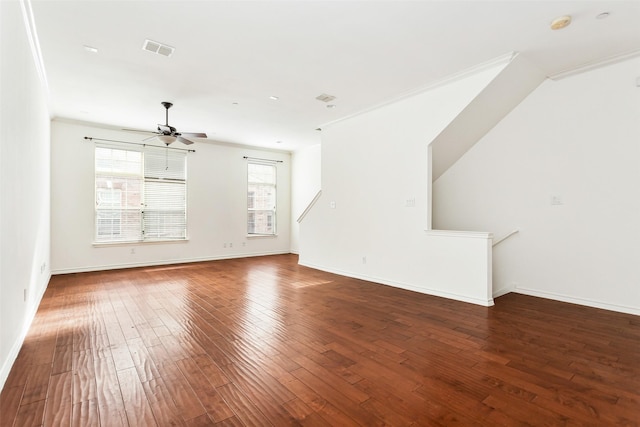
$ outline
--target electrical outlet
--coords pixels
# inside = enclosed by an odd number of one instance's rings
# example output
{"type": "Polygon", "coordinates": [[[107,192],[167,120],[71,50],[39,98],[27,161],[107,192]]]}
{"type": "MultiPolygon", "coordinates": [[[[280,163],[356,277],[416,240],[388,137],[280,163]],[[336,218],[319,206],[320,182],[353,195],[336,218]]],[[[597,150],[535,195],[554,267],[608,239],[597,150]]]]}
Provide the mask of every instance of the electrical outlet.
{"type": "Polygon", "coordinates": [[[233,247],[233,243],[229,243],[229,247],[232,248],[233,247]]]}
{"type": "Polygon", "coordinates": [[[136,250],[135,248],[131,248],[130,253],[132,254],[136,254],[136,250]]]}
{"type": "Polygon", "coordinates": [[[362,264],[366,264],[367,262],[367,258],[368,257],[364,256],[362,258],[362,264]]]}
{"type": "Polygon", "coordinates": [[[554,206],[557,206],[565,204],[561,195],[552,195],[550,198],[550,204],[554,206]]]}
{"type": "Polygon", "coordinates": [[[227,243],[223,243],[223,248],[227,248],[227,243]]]}

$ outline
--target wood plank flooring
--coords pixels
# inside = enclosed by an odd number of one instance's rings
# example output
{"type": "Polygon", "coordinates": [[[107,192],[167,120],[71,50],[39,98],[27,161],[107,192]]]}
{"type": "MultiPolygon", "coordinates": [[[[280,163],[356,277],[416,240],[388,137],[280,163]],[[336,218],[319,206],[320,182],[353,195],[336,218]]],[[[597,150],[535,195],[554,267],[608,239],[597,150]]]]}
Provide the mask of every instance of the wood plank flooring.
{"type": "Polygon", "coordinates": [[[24,344],[0,396],[0,426],[336,426],[565,425],[588,426],[640,426],[640,317],[514,294],[497,298],[495,307],[487,308],[424,295],[300,267],[294,254],[181,265],[57,276],[53,277],[24,344]]]}

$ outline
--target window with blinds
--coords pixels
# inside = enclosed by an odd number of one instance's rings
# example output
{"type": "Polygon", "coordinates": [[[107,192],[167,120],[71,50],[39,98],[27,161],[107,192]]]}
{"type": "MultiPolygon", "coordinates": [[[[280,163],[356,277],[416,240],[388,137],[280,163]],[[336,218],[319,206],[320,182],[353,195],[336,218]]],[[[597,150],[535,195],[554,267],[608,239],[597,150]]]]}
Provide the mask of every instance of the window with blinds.
{"type": "Polygon", "coordinates": [[[96,145],[95,155],[96,208],[95,213],[95,242],[101,243],[157,241],[186,239],[186,152],[151,147],[147,147],[143,150],[136,150],[96,145]]]}
{"type": "Polygon", "coordinates": [[[182,151],[170,150],[158,148],[147,148],[144,153],[144,199],[143,222],[143,234],[144,240],[167,240],[186,239],[186,153],[182,151]]]}
{"type": "Polygon", "coordinates": [[[253,235],[274,235],[276,231],[276,166],[272,164],[260,163],[248,161],[247,188],[247,205],[248,209],[247,220],[247,233],[253,235]]]}

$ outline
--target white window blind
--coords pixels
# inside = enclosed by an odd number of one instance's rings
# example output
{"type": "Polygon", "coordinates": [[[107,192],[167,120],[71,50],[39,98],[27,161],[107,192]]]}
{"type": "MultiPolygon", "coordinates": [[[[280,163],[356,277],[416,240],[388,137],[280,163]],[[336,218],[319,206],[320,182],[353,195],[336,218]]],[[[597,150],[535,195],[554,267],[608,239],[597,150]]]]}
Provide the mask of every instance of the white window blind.
{"type": "Polygon", "coordinates": [[[186,238],[186,152],[163,149],[151,148],[144,151],[144,191],[143,232],[144,240],[173,240],[186,238]]]}
{"type": "Polygon", "coordinates": [[[95,241],[99,243],[131,242],[169,240],[186,239],[186,152],[154,148],[147,148],[143,151],[106,146],[96,146],[95,153],[96,202],[95,225],[95,241]]]}
{"type": "Polygon", "coordinates": [[[250,161],[248,161],[247,198],[248,213],[247,220],[247,230],[248,234],[261,235],[274,235],[276,232],[276,174],[277,170],[275,165],[250,161]]]}

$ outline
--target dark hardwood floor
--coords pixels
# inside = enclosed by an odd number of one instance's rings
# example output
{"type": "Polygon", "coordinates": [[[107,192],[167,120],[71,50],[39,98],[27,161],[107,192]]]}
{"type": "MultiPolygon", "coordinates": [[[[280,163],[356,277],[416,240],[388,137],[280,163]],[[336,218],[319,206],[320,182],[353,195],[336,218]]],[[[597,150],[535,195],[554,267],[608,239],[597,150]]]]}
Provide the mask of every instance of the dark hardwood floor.
{"type": "Polygon", "coordinates": [[[522,425],[631,426],[640,424],[640,317],[514,294],[501,297],[489,308],[418,294],[297,266],[297,256],[285,255],[161,267],[54,276],[15,364],[0,395],[0,426],[167,426],[171,425],[272,426],[377,426],[522,425]]]}

